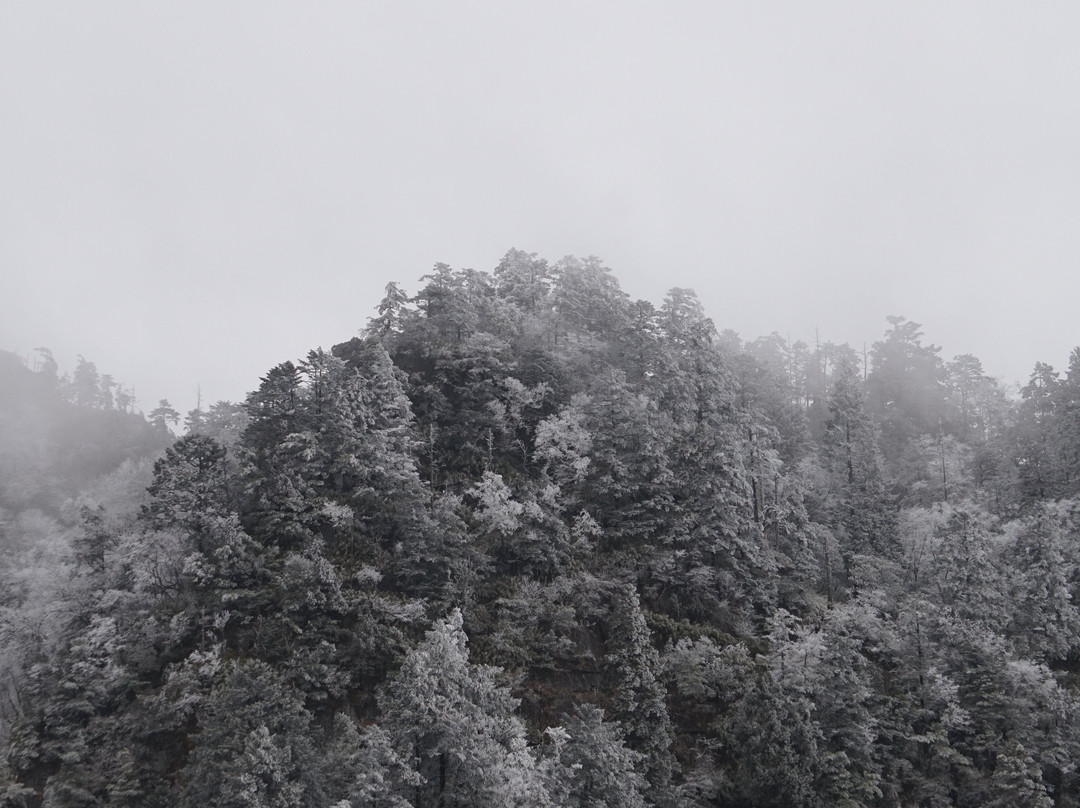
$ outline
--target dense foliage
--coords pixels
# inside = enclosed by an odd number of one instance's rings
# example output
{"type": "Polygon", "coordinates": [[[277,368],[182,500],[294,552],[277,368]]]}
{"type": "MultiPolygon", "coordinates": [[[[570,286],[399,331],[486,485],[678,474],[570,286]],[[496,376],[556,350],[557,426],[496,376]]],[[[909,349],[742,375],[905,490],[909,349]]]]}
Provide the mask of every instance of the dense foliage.
{"type": "Polygon", "coordinates": [[[159,438],[179,416],[163,401],[148,423],[103,397],[103,386],[8,367],[23,392],[4,396],[0,589],[1,805],[20,806],[838,806],[1080,806],[1080,679],[1080,349],[1064,376],[1040,363],[1018,399],[1010,398],[971,355],[944,361],[914,323],[898,317],[865,358],[844,345],[791,343],[775,335],[748,342],[716,329],[691,291],[674,288],[660,306],[630,299],[596,259],[550,262],[512,250],[491,274],[437,265],[413,298],[393,284],[359,337],[270,369],[242,406],[223,403],[188,414],[185,435],[168,447],[103,441],[80,456],[69,446],[27,480],[9,471],[51,444],[17,425],[40,395],[55,397],[56,424],[108,414],[134,419],[159,438]],[[82,470],[65,488],[48,469],[82,470]]]}

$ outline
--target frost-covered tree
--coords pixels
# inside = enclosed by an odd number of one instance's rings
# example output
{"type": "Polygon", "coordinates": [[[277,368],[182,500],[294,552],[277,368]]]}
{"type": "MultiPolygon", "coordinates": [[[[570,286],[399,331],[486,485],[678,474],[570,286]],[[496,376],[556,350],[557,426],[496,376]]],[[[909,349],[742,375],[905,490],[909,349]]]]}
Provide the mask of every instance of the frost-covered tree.
{"type": "Polygon", "coordinates": [[[646,808],[642,794],[647,783],[634,767],[641,755],[625,747],[619,723],[603,721],[603,710],[592,705],[582,705],[560,725],[546,729],[552,751],[542,767],[550,795],[555,805],[579,808],[646,808]]]}
{"type": "Polygon", "coordinates": [[[546,789],[526,740],[525,727],[513,713],[517,703],[506,688],[496,682],[497,669],[470,664],[461,612],[455,609],[446,620],[439,621],[407,658],[380,701],[385,725],[398,755],[421,777],[419,782],[403,795],[417,808],[436,805],[450,808],[541,806],[547,802],[546,789]]]}
{"type": "Polygon", "coordinates": [[[192,808],[214,805],[223,808],[306,808],[329,803],[320,774],[324,764],[318,757],[318,734],[311,715],[278,674],[264,663],[250,662],[225,666],[217,683],[197,715],[200,731],[192,737],[194,745],[183,773],[185,785],[179,805],[192,808]]]}
{"type": "Polygon", "coordinates": [[[624,728],[628,747],[641,755],[639,767],[647,783],[645,794],[654,804],[666,804],[671,798],[671,785],[676,765],[671,749],[673,734],[666,703],[666,692],[659,676],[660,666],[659,656],[652,645],[651,635],[641,610],[636,592],[626,587],[617,591],[613,599],[605,660],[611,682],[612,701],[611,714],[624,728]]]}

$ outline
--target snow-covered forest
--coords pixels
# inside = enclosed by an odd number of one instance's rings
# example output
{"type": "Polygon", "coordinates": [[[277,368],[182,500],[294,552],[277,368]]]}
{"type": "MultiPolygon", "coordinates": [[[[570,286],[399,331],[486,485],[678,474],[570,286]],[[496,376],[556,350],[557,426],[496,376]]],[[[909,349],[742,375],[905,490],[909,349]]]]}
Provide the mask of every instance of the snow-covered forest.
{"type": "Polygon", "coordinates": [[[11,353],[0,357],[0,806],[367,808],[450,806],[992,807],[1080,806],[1080,348],[1063,371],[1038,363],[1020,393],[1009,394],[972,355],[944,358],[911,320],[893,316],[872,346],[794,343],[776,334],[748,341],[712,322],[692,291],[674,288],[659,305],[630,298],[598,259],[547,260],[513,249],[491,273],[436,265],[413,296],[392,282],[375,313],[357,312],[358,336],[270,368],[243,403],[221,402],[182,418],[164,401],[144,417],[127,391],[84,359],[68,377],[45,352],[32,370],[11,353]]]}

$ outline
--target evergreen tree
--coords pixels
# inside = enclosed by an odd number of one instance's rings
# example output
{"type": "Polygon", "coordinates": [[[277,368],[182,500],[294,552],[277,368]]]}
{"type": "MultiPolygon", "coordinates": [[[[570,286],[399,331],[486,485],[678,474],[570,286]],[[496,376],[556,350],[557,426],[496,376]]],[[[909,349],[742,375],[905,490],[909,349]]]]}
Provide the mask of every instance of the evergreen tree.
{"type": "Polygon", "coordinates": [[[524,726],[513,712],[517,704],[507,689],[496,682],[496,669],[470,664],[460,610],[456,610],[445,620],[438,622],[409,656],[379,702],[396,752],[421,778],[404,796],[415,806],[454,806],[468,808],[478,805],[503,806],[538,806],[546,804],[547,794],[526,740],[524,726]]]}
{"type": "Polygon", "coordinates": [[[883,452],[890,463],[900,457],[909,441],[916,436],[936,431],[945,415],[945,373],[938,346],[923,346],[921,325],[898,316],[889,316],[890,327],[883,340],[874,343],[871,353],[873,367],[867,377],[868,403],[872,412],[880,420],[883,452]]]}
{"type": "Polygon", "coordinates": [[[625,746],[617,722],[603,722],[603,710],[592,705],[581,705],[561,726],[548,728],[546,732],[554,747],[545,769],[548,790],[555,805],[585,808],[646,808],[642,793],[646,783],[634,768],[639,756],[625,746]]]}
{"type": "Polygon", "coordinates": [[[814,791],[814,782],[819,765],[819,731],[810,716],[812,705],[803,695],[780,688],[768,670],[759,669],[757,675],[738,703],[729,723],[727,738],[728,753],[735,762],[735,788],[740,796],[756,808],[816,808],[825,805],[814,791]]]}
{"type": "Polygon", "coordinates": [[[1061,482],[1064,492],[1071,496],[1080,495],[1080,348],[1074,348],[1070,355],[1066,377],[1061,383],[1057,391],[1056,416],[1059,451],[1062,478],[1061,482]]]}
{"type": "Polygon", "coordinates": [[[991,789],[991,800],[983,804],[989,808],[1003,808],[1022,805],[1028,808],[1053,808],[1055,803],[1050,797],[1042,780],[1042,775],[1038,764],[1019,742],[1014,742],[997,755],[991,789]]]}
{"type": "Polygon", "coordinates": [[[100,375],[94,363],[87,360],[80,354],[77,358],[77,364],[70,385],[70,398],[75,405],[85,407],[95,407],[101,404],[101,385],[100,375]]]}
{"type": "Polygon", "coordinates": [[[898,550],[895,532],[895,515],[887,494],[879,461],[874,424],[865,411],[863,397],[856,369],[845,361],[837,370],[829,401],[830,417],[826,424],[824,449],[839,490],[835,517],[836,526],[843,529],[842,545],[845,565],[850,573],[855,555],[875,554],[886,557],[895,557],[898,550]]]}
{"type": "Polygon", "coordinates": [[[536,314],[549,293],[552,279],[551,269],[545,260],[537,258],[536,254],[529,254],[519,250],[513,249],[506,253],[494,271],[494,278],[499,294],[515,304],[520,310],[529,314],[536,314]]]}
{"type": "Polygon", "coordinates": [[[199,732],[192,736],[194,744],[183,772],[185,786],[179,805],[186,807],[213,805],[225,808],[300,808],[330,804],[320,774],[324,766],[318,755],[319,737],[311,715],[275,672],[262,662],[247,662],[228,666],[198,715],[199,732]]]}
{"type": "Polygon", "coordinates": [[[163,433],[170,433],[169,424],[175,425],[179,423],[180,419],[180,414],[171,405],[167,399],[161,399],[156,407],[149,415],[149,421],[156,429],[163,433]]]}
{"type": "Polygon", "coordinates": [[[1022,498],[1027,501],[1053,497],[1060,493],[1063,480],[1057,418],[1061,383],[1058,373],[1047,363],[1038,362],[1027,384],[1021,391],[1022,401],[1019,408],[1017,421],[1013,431],[1014,459],[1022,498]]]}
{"type": "Polygon", "coordinates": [[[408,301],[408,297],[396,282],[389,282],[385,288],[385,294],[377,308],[378,316],[369,320],[366,333],[377,339],[385,341],[401,331],[402,312],[408,301]]]}
{"type": "Polygon", "coordinates": [[[659,677],[659,657],[652,644],[651,635],[641,611],[636,593],[627,587],[616,591],[612,604],[605,659],[612,696],[611,716],[624,727],[627,746],[641,755],[640,770],[647,783],[645,795],[654,805],[668,805],[672,797],[672,779],[676,766],[671,747],[674,739],[666,702],[666,692],[659,677]]]}
{"type": "Polygon", "coordinates": [[[1062,523],[1066,522],[1055,507],[1043,504],[1027,517],[1009,526],[1008,536],[1011,540],[1001,558],[1002,566],[1010,571],[1005,584],[1012,613],[1007,630],[1022,655],[1040,661],[1064,660],[1073,657],[1080,649],[1080,611],[1074,601],[1073,589],[1080,574],[1078,554],[1074,538],[1066,536],[1062,523]]]}

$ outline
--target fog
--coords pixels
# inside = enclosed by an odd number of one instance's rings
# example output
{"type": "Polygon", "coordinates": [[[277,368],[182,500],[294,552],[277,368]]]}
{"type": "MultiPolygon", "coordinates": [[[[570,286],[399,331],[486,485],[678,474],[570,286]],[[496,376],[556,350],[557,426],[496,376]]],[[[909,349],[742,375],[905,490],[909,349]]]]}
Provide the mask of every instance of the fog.
{"type": "Polygon", "coordinates": [[[202,400],[241,399],[271,365],[348,338],[364,325],[390,279],[411,290],[436,261],[490,270],[511,246],[555,260],[567,254],[601,256],[631,295],[659,302],[669,286],[694,287],[716,324],[750,338],[776,330],[793,339],[862,343],[881,338],[889,313],[917,320],[945,357],[974,352],[990,373],[1010,382],[1025,380],[1036,360],[1062,367],[1076,342],[1074,304],[1080,292],[1080,203],[1079,8],[1074,4],[688,3],[674,8],[632,3],[547,3],[526,8],[504,3],[147,4],[38,2],[0,7],[0,347],[25,356],[46,345],[68,371],[80,353],[136,391],[141,409],[166,396],[182,411],[202,400]]]}

